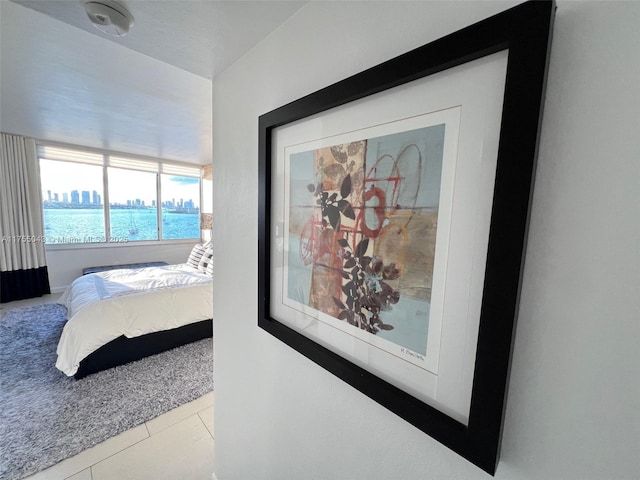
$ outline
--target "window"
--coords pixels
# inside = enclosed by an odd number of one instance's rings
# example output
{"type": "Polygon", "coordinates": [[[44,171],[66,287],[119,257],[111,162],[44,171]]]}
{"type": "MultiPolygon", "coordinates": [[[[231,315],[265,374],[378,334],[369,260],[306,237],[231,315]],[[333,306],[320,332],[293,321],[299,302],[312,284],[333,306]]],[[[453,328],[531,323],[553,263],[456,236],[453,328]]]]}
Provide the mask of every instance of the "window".
{"type": "Polygon", "coordinates": [[[199,219],[201,194],[200,167],[135,157],[123,157],[104,152],[97,153],[85,150],[47,145],[38,145],[46,242],[52,244],[105,243],[121,243],[137,241],[200,239],[199,219]]]}
{"type": "Polygon", "coordinates": [[[109,182],[109,205],[111,232],[111,239],[126,238],[130,241],[141,240],[158,240],[158,226],[156,201],[157,195],[157,174],[152,172],[144,172],[110,167],[107,169],[109,182]]]}
{"type": "Polygon", "coordinates": [[[161,189],[162,195],[161,199],[162,213],[162,239],[175,239],[180,238],[184,235],[200,237],[199,216],[199,204],[196,200],[200,194],[200,180],[192,177],[162,174],[161,177],[161,189]]]}
{"type": "Polygon", "coordinates": [[[40,173],[42,190],[45,234],[47,243],[89,243],[104,242],[106,237],[103,198],[103,176],[102,167],[96,165],[78,164],[40,159],[40,173]]]}

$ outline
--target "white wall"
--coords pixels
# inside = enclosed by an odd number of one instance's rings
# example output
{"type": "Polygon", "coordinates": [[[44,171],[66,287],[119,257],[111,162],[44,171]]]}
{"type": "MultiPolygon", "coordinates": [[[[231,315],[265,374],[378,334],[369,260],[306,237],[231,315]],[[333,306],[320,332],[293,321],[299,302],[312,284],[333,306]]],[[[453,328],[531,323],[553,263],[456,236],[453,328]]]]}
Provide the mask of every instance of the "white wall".
{"type": "MultiPolygon", "coordinates": [[[[638,208],[640,197],[640,147],[638,129],[640,102],[640,3],[559,2],[558,6],[520,312],[515,341],[498,479],[640,479],[639,290],[640,278],[640,230],[638,208]]],[[[219,480],[298,479],[481,479],[487,475],[257,327],[257,247],[258,115],[506,8],[511,4],[487,2],[311,2],[251,52],[214,80],[214,202],[216,259],[215,308],[216,472],[219,480]]]]}
{"type": "Polygon", "coordinates": [[[84,247],[59,249],[48,249],[46,254],[50,285],[53,294],[61,292],[75,279],[82,275],[82,268],[94,266],[160,261],[164,261],[170,264],[185,263],[194,244],[189,242],[152,245],[147,242],[136,245],[132,243],[125,246],[84,247]]]}

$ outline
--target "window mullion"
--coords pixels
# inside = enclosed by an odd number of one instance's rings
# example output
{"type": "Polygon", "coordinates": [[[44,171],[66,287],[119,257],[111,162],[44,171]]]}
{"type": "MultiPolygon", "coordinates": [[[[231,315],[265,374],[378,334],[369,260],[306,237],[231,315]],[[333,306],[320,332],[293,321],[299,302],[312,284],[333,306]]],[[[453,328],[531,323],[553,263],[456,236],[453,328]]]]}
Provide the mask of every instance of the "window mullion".
{"type": "Polygon", "coordinates": [[[163,238],[162,209],[161,198],[161,174],[156,172],[156,208],[158,231],[158,240],[162,240],[163,238]]]}
{"type": "Polygon", "coordinates": [[[109,195],[108,180],[107,155],[103,155],[103,205],[104,211],[105,233],[105,241],[108,243],[111,237],[110,216],[110,204],[109,195]]]}
{"type": "Polygon", "coordinates": [[[203,174],[202,167],[200,171],[199,184],[199,195],[200,199],[199,206],[199,213],[198,217],[199,229],[200,239],[203,241],[204,234],[202,228],[201,230],[200,221],[201,215],[203,211],[204,202],[203,181],[203,174]]]}

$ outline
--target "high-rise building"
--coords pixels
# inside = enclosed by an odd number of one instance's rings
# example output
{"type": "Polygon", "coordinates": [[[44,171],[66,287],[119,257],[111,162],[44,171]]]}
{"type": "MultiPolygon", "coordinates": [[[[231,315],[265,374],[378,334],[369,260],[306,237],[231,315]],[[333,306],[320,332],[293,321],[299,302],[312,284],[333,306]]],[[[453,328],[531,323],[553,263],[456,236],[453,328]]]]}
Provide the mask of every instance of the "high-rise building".
{"type": "Polygon", "coordinates": [[[68,203],[69,201],[69,194],[65,192],[62,194],[63,198],[63,203],[68,203]]]}
{"type": "Polygon", "coordinates": [[[56,203],[59,202],[59,198],[58,193],[54,193],[54,200],[56,203]]]}
{"type": "Polygon", "coordinates": [[[93,190],[92,195],[92,203],[95,205],[99,205],[100,203],[100,196],[97,191],[93,190]]]}
{"type": "Polygon", "coordinates": [[[91,203],[90,198],[90,192],[88,191],[82,191],[82,204],[88,205],[91,203]]]}
{"type": "Polygon", "coordinates": [[[52,195],[51,190],[49,190],[47,192],[48,196],[48,200],[50,203],[52,199],[52,195]]]}
{"type": "Polygon", "coordinates": [[[77,205],[80,203],[79,200],[79,192],[76,190],[72,190],[71,193],[71,202],[73,205],[77,205]]]}

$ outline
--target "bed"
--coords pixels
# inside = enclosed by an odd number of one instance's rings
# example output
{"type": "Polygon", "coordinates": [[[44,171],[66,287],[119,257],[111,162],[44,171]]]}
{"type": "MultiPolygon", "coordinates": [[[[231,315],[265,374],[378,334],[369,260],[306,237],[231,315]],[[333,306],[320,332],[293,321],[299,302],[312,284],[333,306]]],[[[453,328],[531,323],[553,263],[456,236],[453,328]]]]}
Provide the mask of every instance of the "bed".
{"type": "Polygon", "coordinates": [[[195,263],[192,252],[187,263],[183,264],[131,269],[113,270],[85,275],[75,280],[65,291],[58,302],[66,306],[68,319],[58,344],[56,367],[65,374],[80,379],[92,373],[126,363],[188,343],[212,336],[212,315],[213,277],[211,261],[212,253],[208,258],[208,264],[202,260],[203,256],[195,263]]]}

